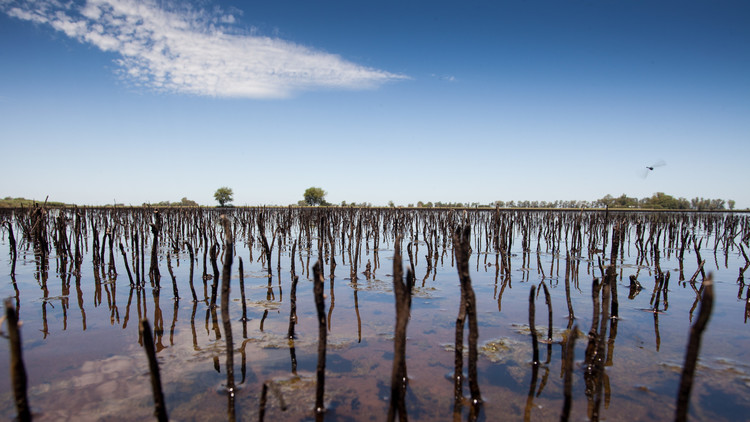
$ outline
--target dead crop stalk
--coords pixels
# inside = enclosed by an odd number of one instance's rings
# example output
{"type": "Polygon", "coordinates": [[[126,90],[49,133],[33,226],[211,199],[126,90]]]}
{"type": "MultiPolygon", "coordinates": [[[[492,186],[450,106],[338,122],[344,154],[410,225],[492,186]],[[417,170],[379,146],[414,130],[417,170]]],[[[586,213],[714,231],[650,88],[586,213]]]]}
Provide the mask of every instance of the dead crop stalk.
{"type": "Polygon", "coordinates": [[[8,330],[8,337],[10,345],[10,375],[13,387],[13,391],[15,402],[15,406],[18,420],[24,422],[33,420],[32,419],[27,397],[27,378],[22,353],[22,345],[21,336],[18,323],[18,317],[10,299],[5,299],[5,318],[7,322],[8,330]]]}
{"type": "Polygon", "coordinates": [[[462,396],[463,338],[463,327],[467,316],[469,331],[468,338],[468,378],[473,410],[481,404],[482,400],[478,384],[477,367],[478,350],[477,345],[479,335],[476,308],[476,300],[469,273],[470,239],[470,226],[465,225],[456,229],[453,235],[453,243],[456,265],[461,285],[461,303],[456,325],[456,372],[454,376],[454,392],[457,402],[462,396]]]}
{"type": "Polygon", "coordinates": [[[403,281],[403,272],[401,260],[400,242],[397,240],[395,244],[393,277],[394,281],[394,290],[396,310],[396,320],[394,342],[394,357],[391,380],[391,395],[387,420],[390,422],[394,421],[397,413],[400,422],[407,421],[405,398],[407,383],[406,361],[405,357],[406,347],[406,332],[411,306],[411,294],[414,283],[414,276],[411,268],[407,272],[406,282],[403,281]]]}
{"type": "Polygon", "coordinates": [[[678,392],[677,405],[675,416],[675,421],[679,422],[686,421],[689,405],[690,395],[703,333],[708,323],[713,306],[714,298],[712,276],[710,275],[703,284],[703,294],[698,317],[694,325],[691,327],[680,384],[678,392]]]}
{"type": "Polygon", "coordinates": [[[313,289],[316,307],[318,322],[318,360],[316,372],[316,397],[315,412],[317,420],[322,420],[325,410],[324,400],[325,384],[326,351],[327,341],[327,336],[326,319],[324,297],[324,280],[322,272],[323,261],[320,257],[318,261],[313,267],[314,279],[314,284],[313,289]]]}

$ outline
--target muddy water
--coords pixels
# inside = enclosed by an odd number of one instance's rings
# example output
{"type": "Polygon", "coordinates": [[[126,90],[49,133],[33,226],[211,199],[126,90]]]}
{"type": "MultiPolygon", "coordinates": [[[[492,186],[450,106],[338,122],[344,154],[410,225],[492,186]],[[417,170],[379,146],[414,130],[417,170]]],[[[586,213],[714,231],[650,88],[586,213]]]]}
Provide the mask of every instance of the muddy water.
{"type": "MultiPolygon", "coordinates": [[[[166,261],[167,248],[160,249],[161,290],[146,282],[144,288],[131,288],[119,251],[115,250],[117,275],[95,281],[89,236],[79,274],[52,246],[47,277],[40,273],[32,242],[23,242],[19,226],[14,226],[19,249],[13,285],[7,229],[0,250],[0,295],[18,303],[31,406],[36,420],[143,420],[154,415],[147,363],[138,329],[139,318],[149,318],[153,327],[167,409],[173,420],[227,420],[225,334],[219,310],[209,307],[212,280],[202,281],[202,249],[196,249],[194,282],[199,301],[193,302],[189,286],[189,259],[186,250],[169,251],[180,298],[174,299],[166,261]]],[[[498,271],[499,255],[476,235],[470,266],[479,324],[479,384],[483,400],[479,420],[558,420],[563,406],[562,344],[575,324],[580,329],[574,357],[571,420],[590,420],[595,401],[586,388],[584,353],[593,321],[592,280],[602,275],[597,262],[602,253],[572,253],[576,267],[568,282],[575,319],[568,319],[565,271],[566,240],[556,239],[559,250],[534,232],[526,255],[518,232],[512,247],[510,278],[498,271]],[[528,313],[529,290],[544,281],[551,293],[554,331],[551,347],[540,343],[540,365],[534,381],[528,313]]],[[[291,286],[291,242],[273,246],[270,281],[256,233],[236,237],[230,308],[234,341],[235,409],[238,420],[257,420],[263,382],[270,386],[265,420],[312,420],[314,416],[318,331],[312,288],[312,266],[318,257],[316,240],[311,248],[299,247],[294,258],[298,283],[296,339],[288,340],[291,286]],[[243,258],[246,314],[243,319],[237,259],[243,258]]],[[[615,333],[608,329],[600,420],[672,420],[691,321],[695,321],[700,307],[691,283],[680,282],[678,253],[659,243],[661,270],[671,272],[668,292],[660,295],[658,310],[654,310],[655,267],[652,254],[645,262],[638,259],[633,225],[617,265],[619,310],[615,333]],[[636,275],[644,290],[629,299],[629,276],[636,275]]],[[[324,420],[383,420],[388,412],[394,344],[393,238],[382,233],[377,251],[372,238],[362,239],[357,280],[350,279],[351,258],[339,242],[335,247],[337,266],[332,280],[327,263],[325,293],[328,335],[324,420]],[[363,273],[369,260],[371,273],[363,273]]],[[[429,273],[425,240],[414,242],[416,279],[407,333],[406,362],[408,377],[406,408],[411,420],[454,420],[453,384],[455,326],[461,290],[449,241],[443,250],[441,238],[429,273]]],[[[700,251],[707,271],[713,274],[716,302],[702,345],[689,413],[694,420],[743,420],[750,409],[749,327],[746,323],[746,289],[737,284],[738,269],[746,263],[736,243],[725,256],[722,246],[714,253],[714,232],[695,226],[695,233],[704,240],[700,251]]],[[[11,419],[14,411],[7,363],[0,365],[0,416],[11,419]]],[[[536,302],[536,322],[540,340],[546,339],[547,309],[541,294],[536,302]]],[[[689,279],[698,267],[691,247],[685,250],[683,274],[689,279]]],[[[0,363],[9,361],[7,340],[0,341],[0,363]]],[[[468,400],[459,418],[468,417],[468,400]]],[[[146,243],[146,266],[151,244],[146,243]]]]}

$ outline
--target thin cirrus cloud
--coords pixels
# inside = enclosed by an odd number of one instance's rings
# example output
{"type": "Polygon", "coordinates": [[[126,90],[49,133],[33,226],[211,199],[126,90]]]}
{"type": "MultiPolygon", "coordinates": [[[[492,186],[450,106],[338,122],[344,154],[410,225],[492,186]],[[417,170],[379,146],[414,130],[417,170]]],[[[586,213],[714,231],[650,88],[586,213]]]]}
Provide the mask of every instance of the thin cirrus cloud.
{"type": "Polygon", "coordinates": [[[337,55],[319,51],[283,40],[239,32],[234,26],[235,16],[217,9],[211,12],[182,6],[160,9],[153,0],[88,0],[83,5],[55,0],[19,2],[0,0],[0,8],[8,15],[19,19],[47,25],[78,41],[91,44],[104,51],[117,53],[121,57],[116,60],[121,75],[135,85],[156,90],[205,96],[253,98],[285,98],[298,91],[314,89],[362,89],[373,88],[390,81],[408,79],[407,76],[361,66],[343,59],[337,55]]]}

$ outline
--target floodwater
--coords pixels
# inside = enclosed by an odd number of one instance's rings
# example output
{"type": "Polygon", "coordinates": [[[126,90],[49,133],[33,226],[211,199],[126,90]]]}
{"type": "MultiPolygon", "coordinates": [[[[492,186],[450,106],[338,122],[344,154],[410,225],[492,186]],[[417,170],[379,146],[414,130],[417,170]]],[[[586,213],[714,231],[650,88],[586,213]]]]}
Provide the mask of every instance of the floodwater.
{"type": "MultiPolygon", "coordinates": [[[[744,214],[675,214],[490,211],[451,212],[342,209],[338,211],[274,209],[227,210],[235,233],[229,309],[233,341],[234,401],[228,400],[226,332],[221,320],[220,300],[211,306],[213,278],[204,281],[203,273],[214,275],[205,244],[222,244],[221,211],[160,211],[163,222],[157,254],[161,289],[149,279],[152,210],[85,210],[49,211],[45,222],[50,250],[45,270],[33,239],[23,236],[28,211],[4,212],[0,252],[0,295],[18,307],[30,403],[35,420],[140,420],[152,418],[154,406],[139,320],[146,317],[152,324],[167,412],[172,420],[227,420],[231,409],[239,420],[258,420],[263,384],[269,386],[265,410],[266,420],[315,420],[318,322],[313,294],[313,265],[323,251],[327,345],[324,420],[385,420],[389,408],[394,347],[395,307],[392,275],[397,218],[401,223],[403,264],[409,268],[407,245],[411,242],[415,277],[405,355],[408,382],[404,405],[410,420],[460,420],[470,418],[469,388],[465,381],[463,406],[456,409],[453,387],[455,332],[462,294],[449,230],[465,221],[471,227],[472,251],[468,259],[479,330],[478,382],[482,399],[478,420],[559,420],[564,402],[563,348],[574,326],[579,327],[572,364],[571,420],[673,420],[690,326],[697,319],[703,274],[688,282],[698,268],[695,246],[699,244],[706,277],[712,274],[715,302],[700,350],[689,410],[691,420],[745,420],[750,409],[750,328],[747,324],[747,286],[738,283],[738,269],[745,267],[750,229],[744,214]],[[613,227],[619,221],[625,229],[616,268],[619,316],[606,327],[600,391],[593,391],[585,353],[595,313],[591,286],[610,262],[613,227]],[[541,290],[543,281],[551,295],[553,338],[546,342],[548,310],[541,292],[535,300],[540,363],[533,366],[529,320],[529,294],[532,287],[541,290]],[[492,238],[499,217],[507,227],[509,270],[492,238]],[[139,252],[143,287],[132,288],[118,245],[121,241],[132,272],[139,252]],[[297,283],[295,339],[289,340],[293,260],[297,283]],[[99,245],[104,245],[103,267],[94,261],[93,224],[97,225],[99,245]],[[262,213],[272,261],[267,263],[257,219],[262,213]],[[663,273],[671,273],[667,289],[656,291],[657,262],[663,273]],[[105,221],[114,239],[112,256],[116,274],[109,272],[110,242],[103,240],[105,221]],[[8,227],[12,227],[17,245],[15,276],[11,277],[12,258],[8,227]],[[190,285],[190,260],[185,241],[194,247],[193,278],[197,300],[193,300],[190,285]],[[240,288],[239,259],[244,263],[244,311],[240,288]],[[633,275],[644,288],[635,294],[628,289],[633,275]],[[680,272],[681,234],[688,235],[680,272]],[[333,279],[329,276],[331,251],[336,262],[333,279]],[[75,248],[81,253],[80,269],[75,268],[75,248]],[[170,265],[180,298],[174,298],[170,265]],[[60,246],[61,223],[67,240],[60,246]],[[332,224],[321,226],[321,215],[332,224]],[[142,242],[134,247],[134,232],[142,242]],[[568,295],[574,318],[569,318],[568,295]]],[[[5,419],[15,415],[9,369],[9,341],[1,339],[0,348],[0,414],[5,419]]]]}

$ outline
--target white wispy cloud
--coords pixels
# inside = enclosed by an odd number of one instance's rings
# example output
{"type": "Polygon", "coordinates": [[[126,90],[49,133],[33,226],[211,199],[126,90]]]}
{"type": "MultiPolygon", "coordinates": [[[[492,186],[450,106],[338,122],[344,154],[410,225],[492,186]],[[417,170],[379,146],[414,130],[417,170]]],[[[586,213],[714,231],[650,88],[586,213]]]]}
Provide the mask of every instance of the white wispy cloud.
{"type": "Polygon", "coordinates": [[[375,87],[387,82],[408,78],[405,76],[358,65],[333,54],[320,51],[276,38],[261,36],[237,29],[235,15],[216,8],[211,11],[191,7],[183,4],[161,7],[152,0],[87,0],[83,5],[65,0],[18,1],[0,0],[0,10],[15,18],[47,25],[78,41],[91,44],[104,51],[117,53],[120,57],[116,62],[123,77],[136,85],[158,90],[216,97],[281,98],[302,90],[325,88],[340,89],[362,89],[375,87]]]}
{"type": "Polygon", "coordinates": [[[434,73],[430,75],[431,77],[436,78],[443,81],[451,82],[455,82],[456,80],[455,76],[451,75],[442,75],[434,74],[434,73]]]}

